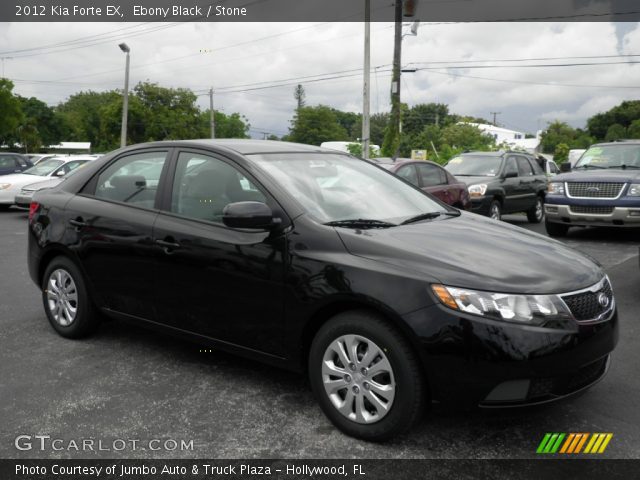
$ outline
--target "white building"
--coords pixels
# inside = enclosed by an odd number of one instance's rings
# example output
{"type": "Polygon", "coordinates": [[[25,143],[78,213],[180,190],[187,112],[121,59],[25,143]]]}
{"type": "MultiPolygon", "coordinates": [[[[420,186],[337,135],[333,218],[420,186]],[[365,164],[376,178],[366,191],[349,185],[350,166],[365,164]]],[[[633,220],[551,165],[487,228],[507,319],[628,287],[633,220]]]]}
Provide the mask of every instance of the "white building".
{"type": "Polygon", "coordinates": [[[524,138],[526,137],[525,133],[518,131],[508,129],[489,124],[485,124],[466,122],[461,122],[468,125],[475,126],[485,133],[493,137],[497,145],[505,144],[514,149],[523,149],[530,153],[537,153],[540,145],[540,137],[542,132],[538,131],[535,138],[524,138]]]}

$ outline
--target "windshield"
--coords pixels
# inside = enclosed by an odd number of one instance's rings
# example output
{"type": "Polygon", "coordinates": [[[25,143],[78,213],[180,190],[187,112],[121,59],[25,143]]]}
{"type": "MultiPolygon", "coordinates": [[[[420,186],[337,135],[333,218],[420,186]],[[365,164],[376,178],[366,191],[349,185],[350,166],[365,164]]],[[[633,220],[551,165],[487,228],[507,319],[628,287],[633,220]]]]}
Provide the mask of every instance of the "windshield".
{"type": "Polygon", "coordinates": [[[269,154],[252,155],[253,159],[296,199],[309,214],[322,223],[344,220],[370,220],[398,224],[414,216],[429,212],[448,212],[446,208],[420,191],[396,177],[381,170],[368,162],[344,155],[308,153],[269,154]]]}
{"type": "Polygon", "coordinates": [[[452,158],[445,167],[447,170],[455,176],[496,176],[499,172],[502,160],[502,157],[496,156],[464,155],[452,158]]]}
{"type": "Polygon", "coordinates": [[[49,159],[50,160],[45,160],[30,168],[21,173],[32,175],[41,176],[46,176],[53,172],[57,168],[65,162],[63,160],[49,159]]]}
{"type": "Polygon", "coordinates": [[[622,143],[615,145],[593,146],[586,151],[579,159],[574,168],[578,169],[583,168],[608,168],[623,167],[640,168],[640,144],[626,144],[622,143]]]}

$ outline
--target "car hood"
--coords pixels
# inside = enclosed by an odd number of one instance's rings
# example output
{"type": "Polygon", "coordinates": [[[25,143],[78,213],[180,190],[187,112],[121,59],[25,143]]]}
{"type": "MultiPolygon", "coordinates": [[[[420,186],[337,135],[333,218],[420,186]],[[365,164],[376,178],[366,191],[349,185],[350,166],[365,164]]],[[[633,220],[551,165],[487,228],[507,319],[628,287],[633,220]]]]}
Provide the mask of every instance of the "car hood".
{"type": "Polygon", "coordinates": [[[603,273],[600,267],[591,259],[559,242],[521,228],[463,211],[460,217],[440,217],[434,220],[385,229],[360,230],[341,228],[336,229],[351,254],[390,264],[416,272],[425,278],[425,283],[434,281],[453,286],[507,293],[529,293],[534,294],[563,293],[588,287],[601,280],[603,273]]]}
{"type": "Polygon", "coordinates": [[[497,178],[496,176],[455,176],[460,182],[464,183],[468,186],[481,183],[487,183],[491,182],[497,178]]]}
{"type": "Polygon", "coordinates": [[[592,169],[590,170],[575,170],[571,172],[563,173],[555,176],[553,180],[561,182],[592,182],[596,181],[611,182],[624,182],[640,180],[640,170],[632,169],[609,169],[605,170],[601,169],[592,169]]]}
{"type": "Polygon", "coordinates": [[[0,183],[7,183],[12,185],[8,188],[14,190],[12,189],[20,188],[25,185],[45,180],[46,180],[50,177],[43,176],[39,176],[26,174],[12,174],[0,177],[0,183]]]}
{"type": "MultiPolygon", "coordinates": [[[[46,180],[42,181],[38,181],[34,183],[28,184],[23,187],[25,190],[35,191],[46,188],[52,188],[56,186],[62,182],[62,178],[57,177],[46,180]]],[[[36,178],[41,178],[40,176],[36,178]]]]}

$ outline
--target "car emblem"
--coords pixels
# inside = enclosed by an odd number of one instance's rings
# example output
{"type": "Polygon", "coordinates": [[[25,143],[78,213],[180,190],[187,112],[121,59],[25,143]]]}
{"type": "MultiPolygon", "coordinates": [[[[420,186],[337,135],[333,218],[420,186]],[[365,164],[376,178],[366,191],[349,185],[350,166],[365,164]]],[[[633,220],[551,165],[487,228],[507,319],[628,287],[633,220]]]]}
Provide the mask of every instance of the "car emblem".
{"type": "Polygon", "coordinates": [[[607,308],[609,304],[609,299],[607,295],[603,292],[599,292],[597,299],[599,304],[602,308],[607,308]]]}
{"type": "Polygon", "coordinates": [[[600,188],[598,187],[589,187],[585,190],[588,192],[599,192],[600,190],[600,188]]]}

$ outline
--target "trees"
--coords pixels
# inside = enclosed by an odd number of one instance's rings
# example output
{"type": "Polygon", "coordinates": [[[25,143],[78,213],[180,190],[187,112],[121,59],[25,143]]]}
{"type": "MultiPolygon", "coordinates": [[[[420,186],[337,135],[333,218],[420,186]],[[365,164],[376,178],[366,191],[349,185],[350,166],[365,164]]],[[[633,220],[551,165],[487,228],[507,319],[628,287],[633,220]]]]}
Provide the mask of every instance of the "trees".
{"type": "MultiPolygon", "coordinates": [[[[597,114],[587,120],[587,126],[589,133],[598,140],[606,139],[609,130],[613,125],[618,124],[626,129],[636,120],[640,119],[640,100],[634,100],[630,101],[625,101],[606,112],[597,114]]],[[[614,134],[620,130],[617,126],[612,133],[614,134]]]]}
{"type": "Polygon", "coordinates": [[[290,129],[290,133],[287,137],[288,141],[318,145],[326,141],[339,141],[349,140],[347,132],[339,122],[336,113],[332,108],[321,105],[313,107],[303,107],[297,110],[292,121],[292,125],[290,129]]]}
{"type": "Polygon", "coordinates": [[[305,102],[306,94],[304,88],[301,84],[299,84],[295,87],[294,92],[294,97],[297,103],[297,109],[299,109],[305,106],[305,102]]]}
{"type": "Polygon", "coordinates": [[[605,141],[614,141],[623,139],[627,137],[627,129],[622,125],[618,123],[609,126],[606,133],[605,137],[605,141]]]}
{"type": "Polygon", "coordinates": [[[571,127],[566,122],[554,121],[548,125],[547,129],[542,134],[541,141],[541,145],[543,153],[553,154],[559,144],[565,144],[571,149],[587,149],[595,140],[584,130],[571,127]]]}
{"type": "Polygon", "coordinates": [[[12,135],[23,120],[23,116],[19,100],[13,94],[13,83],[5,78],[0,78],[0,145],[9,142],[12,135]]]}
{"type": "Polygon", "coordinates": [[[566,143],[559,143],[555,148],[554,153],[553,151],[554,157],[554,161],[558,164],[560,164],[568,161],[568,157],[570,148],[566,143]]]}

